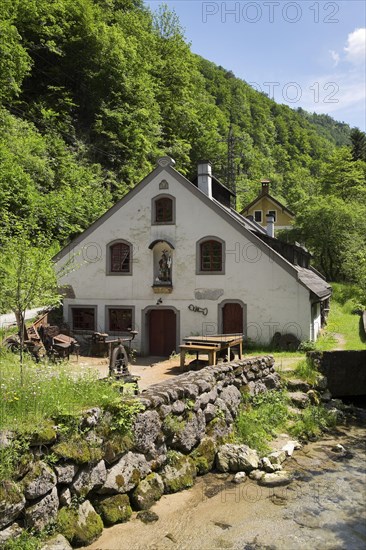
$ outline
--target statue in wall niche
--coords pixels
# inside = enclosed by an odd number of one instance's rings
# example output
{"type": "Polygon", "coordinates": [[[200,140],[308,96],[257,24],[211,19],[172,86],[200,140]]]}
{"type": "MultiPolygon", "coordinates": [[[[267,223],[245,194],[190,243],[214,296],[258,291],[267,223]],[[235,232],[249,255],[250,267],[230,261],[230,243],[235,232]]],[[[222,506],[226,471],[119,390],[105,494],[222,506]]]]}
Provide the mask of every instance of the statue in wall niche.
{"type": "Polygon", "coordinates": [[[159,263],[159,273],[158,278],[160,282],[171,282],[171,268],[172,260],[168,250],[164,249],[162,252],[161,260],[160,258],[159,263]]]}

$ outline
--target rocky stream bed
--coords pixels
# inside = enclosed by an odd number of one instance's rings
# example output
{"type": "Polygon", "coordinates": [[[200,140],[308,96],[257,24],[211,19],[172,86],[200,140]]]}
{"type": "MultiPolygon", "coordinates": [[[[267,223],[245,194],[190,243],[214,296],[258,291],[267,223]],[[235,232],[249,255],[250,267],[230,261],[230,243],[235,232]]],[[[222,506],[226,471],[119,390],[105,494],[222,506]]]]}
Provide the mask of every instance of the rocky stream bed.
{"type": "Polygon", "coordinates": [[[166,495],[151,509],[160,518],[149,524],[144,523],[134,515],[130,522],[105,529],[101,537],[88,548],[92,550],[158,550],[162,549],[193,550],[231,549],[236,550],[293,550],[297,549],[328,550],[342,549],[353,550],[363,550],[366,546],[366,517],[365,466],[366,411],[358,408],[357,419],[345,425],[296,451],[286,464],[286,471],[292,475],[292,481],[287,485],[273,488],[261,486],[248,477],[242,484],[234,484],[232,475],[211,473],[199,478],[193,488],[173,495],[166,495]]]}

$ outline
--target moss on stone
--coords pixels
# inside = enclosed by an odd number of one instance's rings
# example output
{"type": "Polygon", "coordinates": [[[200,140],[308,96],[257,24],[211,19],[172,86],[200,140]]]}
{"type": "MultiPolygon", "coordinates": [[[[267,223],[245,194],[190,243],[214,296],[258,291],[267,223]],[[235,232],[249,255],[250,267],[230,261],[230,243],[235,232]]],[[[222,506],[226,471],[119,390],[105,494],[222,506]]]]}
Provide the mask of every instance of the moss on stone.
{"type": "Polygon", "coordinates": [[[117,485],[119,488],[125,485],[125,480],[123,475],[120,474],[115,477],[115,481],[117,485]]]}
{"type": "Polygon", "coordinates": [[[0,483],[0,514],[1,512],[1,503],[5,502],[7,504],[11,504],[15,505],[23,501],[24,497],[18,485],[11,481],[5,481],[0,483]]]}
{"type": "Polygon", "coordinates": [[[128,496],[124,494],[125,495],[118,495],[107,498],[97,503],[96,502],[96,507],[106,525],[112,525],[114,524],[128,521],[131,516],[132,512],[128,496]]]}
{"type": "Polygon", "coordinates": [[[140,510],[146,510],[150,508],[154,503],[160,499],[163,493],[164,489],[161,479],[159,475],[155,473],[151,473],[144,479],[140,482],[136,488],[132,491],[131,496],[131,502],[135,509],[140,510]]]}
{"type": "Polygon", "coordinates": [[[191,457],[183,455],[174,451],[168,451],[168,463],[162,473],[163,480],[164,484],[165,492],[170,493],[178,492],[179,491],[192,486],[196,475],[196,467],[194,462],[191,457]]]}
{"type": "Polygon", "coordinates": [[[95,463],[102,459],[102,448],[91,446],[87,441],[83,440],[80,436],[76,435],[67,440],[61,442],[53,446],[52,451],[58,456],[64,459],[67,459],[75,462],[78,464],[95,463]]]}
{"type": "Polygon", "coordinates": [[[131,481],[136,485],[140,482],[141,478],[141,475],[139,471],[140,470],[134,469],[131,476],[131,481]]]}
{"type": "Polygon", "coordinates": [[[104,460],[108,463],[112,463],[117,460],[125,453],[132,449],[134,444],[133,439],[130,434],[124,435],[114,432],[112,432],[108,437],[108,438],[103,445],[103,456],[104,460]]]}
{"type": "Polygon", "coordinates": [[[57,525],[59,532],[67,538],[71,544],[78,546],[85,546],[90,544],[99,537],[103,529],[103,523],[101,517],[94,511],[89,512],[85,519],[85,522],[79,523],[77,510],[70,508],[63,508],[58,512],[57,521],[57,525]]]}
{"type": "Polygon", "coordinates": [[[40,425],[35,428],[31,435],[30,445],[32,446],[50,444],[56,441],[57,435],[56,427],[54,426],[53,422],[48,421],[40,425]]]}
{"type": "Polygon", "coordinates": [[[179,433],[183,431],[186,425],[186,423],[182,418],[178,417],[171,413],[169,413],[164,420],[163,425],[163,432],[169,437],[175,436],[174,435],[174,434],[179,433]]]}
{"type": "Polygon", "coordinates": [[[204,438],[195,450],[190,455],[194,462],[197,470],[198,475],[202,475],[208,473],[212,468],[214,463],[216,451],[216,447],[213,439],[209,438],[204,438]]]}

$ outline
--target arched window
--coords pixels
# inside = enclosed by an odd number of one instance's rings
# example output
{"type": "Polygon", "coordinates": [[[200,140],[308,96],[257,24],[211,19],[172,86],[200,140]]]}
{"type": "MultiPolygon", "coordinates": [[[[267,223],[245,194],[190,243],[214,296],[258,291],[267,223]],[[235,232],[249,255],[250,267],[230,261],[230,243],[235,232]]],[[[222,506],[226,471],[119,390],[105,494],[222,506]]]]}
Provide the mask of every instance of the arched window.
{"type": "Polygon", "coordinates": [[[199,244],[198,251],[199,257],[198,262],[198,273],[217,273],[219,274],[224,273],[224,244],[221,240],[214,238],[207,238],[197,243],[199,244]]]}
{"type": "Polygon", "coordinates": [[[132,274],[131,259],[131,246],[128,242],[124,241],[118,241],[113,243],[108,246],[107,261],[107,274],[113,275],[124,274],[132,274]]]}
{"type": "Polygon", "coordinates": [[[153,224],[171,224],[175,222],[174,217],[174,202],[173,197],[163,195],[153,199],[153,206],[152,210],[153,214],[152,219],[153,224]]]}

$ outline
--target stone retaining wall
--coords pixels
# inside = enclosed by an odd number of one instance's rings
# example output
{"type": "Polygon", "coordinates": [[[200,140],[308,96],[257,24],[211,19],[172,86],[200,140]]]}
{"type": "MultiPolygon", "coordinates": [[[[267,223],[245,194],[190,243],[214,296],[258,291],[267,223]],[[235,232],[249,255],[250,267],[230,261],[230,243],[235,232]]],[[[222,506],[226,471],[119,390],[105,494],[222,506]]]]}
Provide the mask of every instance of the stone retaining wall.
{"type": "MultiPolygon", "coordinates": [[[[103,412],[99,409],[88,410],[79,420],[78,429],[67,435],[62,435],[61,430],[51,424],[32,438],[32,452],[19,470],[17,479],[0,486],[0,547],[7,539],[16,535],[25,527],[40,530],[51,522],[57,521],[61,531],[74,546],[86,545],[99,536],[104,526],[128,520],[133,510],[146,510],[165,493],[175,492],[192,485],[196,476],[207,472],[213,468],[217,448],[231,429],[240,404],[242,391],[254,394],[277,388],[279,384],[279,376],[274,372],[274,357],[266,356],[212,366],[186,373],[150,387],[135,399],[145,408],[134,419],[132,436],[122,435],[118,428],[120,410],[103,412]]],[[[3,439],[2,446],[11,443],[11,433],[3,439]]]]}

